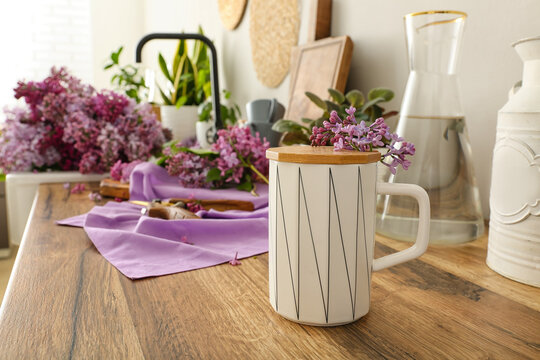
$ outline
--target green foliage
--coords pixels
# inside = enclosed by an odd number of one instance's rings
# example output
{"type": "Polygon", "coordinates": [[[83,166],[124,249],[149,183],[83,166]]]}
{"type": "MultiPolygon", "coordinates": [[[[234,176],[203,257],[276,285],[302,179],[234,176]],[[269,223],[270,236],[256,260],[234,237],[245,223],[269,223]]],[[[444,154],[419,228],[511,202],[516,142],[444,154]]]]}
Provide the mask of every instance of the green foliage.
{"type": "Polygon", "coordinates": [[[291,120],[282,119],[276,122],[272,128],[275,131],[284,133],[281,140],[284,145],[300,144],[310,144],[309,138],[312,133],[313,126],[321,127],[323,122],[329,118],[332,111],[336,111],[342,119],[349,115],[344,111],[352,106],[356,108],[355,116],[358,121],[364,121],[368,124],[373,123],[378,117],[388,118],[397,114],[396,110],[385,113],[380,104],[392,100],[394,96],[393,91],[383,88],[374,88],[368,92],[367,103],[362,92],[355,89],[344,94],[337,90],[329,88],[328,93],[333,101],[320,99],[316,94],[309,92],[304,93],[308,98],[323,111],[320,117],[316,119],[312,119],[302,118],[303,125],[291,120]]]}
{"type": "MultiPolygon", "coordinates": [[[[232,125],[236,124],[241,115],[241,111],[239,106],[235,103],[233,101],[229,107],[221,102],[220,103],[220,115],[222,122],[224,126],[232,125]]],[[[205,122],[210,120],[213,107],[212,103],[211,98],[207,98],[204,103],[199,106],[199,121],[205,122]]],[[[226,90],[223,90],[223,96],[225,100],[229,100],[231,96],[230,92],[226,90]]]]}
{"type": "MultiPolygon", "coordinates": [[[[195,41],[193,47],[192,56],[188,55],[188,44],[186,40],[179,40],[172,62],[168,64],[163,56],[160,52],[158,56],[158,61],[160,68],[168,83],[168,90],[158,89],[165,105],[174,105],[179,108],[184,105],[199,105],[211,96],[210,67],[209,58],[206,44],[200,41],[195,41]]],[[[198,33],[204,35],[202,28],[199,26],[198,33]]]]}
{"type": "Polygon", "coordinates": [[[122,45],[116,52],[112,52],[109,57],[110,61],[104,68],[105,71],[111,69],[115,71],[114,75],[111,78],[111,84],[115,85],[115,90],[123,92],[129,97],[133,99],[138,103],[146,99],[148,95],[148,87],[145,82],[144,76],[138,73],[140,69],[132,65],[120,66],[119,59],[123,49],[122,45]]]}

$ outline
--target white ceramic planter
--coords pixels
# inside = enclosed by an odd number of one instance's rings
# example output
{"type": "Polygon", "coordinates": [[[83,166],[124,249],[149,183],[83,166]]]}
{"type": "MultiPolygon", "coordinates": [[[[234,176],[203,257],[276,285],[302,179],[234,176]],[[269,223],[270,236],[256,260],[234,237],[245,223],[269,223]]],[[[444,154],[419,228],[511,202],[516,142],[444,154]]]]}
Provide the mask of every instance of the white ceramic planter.
{"type": "Polygon", "coordinates": [[[201,122],[203,121],[197,121],[196,126],[196,134],[197,140],[201,148],[210,148],[213,142],[214,133],[213,128],[213,122],[209,121],[201,122]]]}
{"type": "Polygon", "coordinates": [[[496,145],[494,149],[490,205],[491,210],[487,265],[498,273],[517,281],[540,287],[540,100],[540,37],[519,41],[513,45],[524,62],[523,85],[515,95],[511,96],[508,102],[498,113],[496,145]]]}
{"type": "Polygon", "coordinates": [[[192,105],[194,106],[183,106],[179,108],[175,106],[161,106],[161,121],[163,126],[172,130],[173,140],[182,140],[196,136],[196,125],[198,118],[198,106],[192,105]]]}
{"type": "Polygon", "coordinates": [[[28,217],[31,210],[38,185],[42,183],[88,182],[91,181],[98,181],[108,176],[108,174],[82,174],[78,172],[68,172],[54,171],[56,172],[33,173],[29,172],[11,173],[6,176],[6,199],[9,240],[13,244],[19,245],[23,236],[28,217]]]}
{"type": "Polygon", "coordinates": [[[291,147],[268,149],[267,156],[270,160],[269,213],[269,291],[270,301],[275,311],[289,320],[312,325],[330,326],[354,322],[369,311],[371,272],[401,263],[420,256],[426,249],[429,238],[429,200],[426,192],[418,185],[377,183],[376,157],[368,162],[360,157],[368,153],[353,152],[360,163],[340,163],[343,152],[335,153],[330,149],[316,148],[312,157],[299,159],[293,155],[296,151],[305,155],[312,147],[291,147]],[[420,209],[419,230],[416,245],[403,251],[373,260],[375,224],[375,205],[377,193],[412,196],[418,201],[420,209]]]}

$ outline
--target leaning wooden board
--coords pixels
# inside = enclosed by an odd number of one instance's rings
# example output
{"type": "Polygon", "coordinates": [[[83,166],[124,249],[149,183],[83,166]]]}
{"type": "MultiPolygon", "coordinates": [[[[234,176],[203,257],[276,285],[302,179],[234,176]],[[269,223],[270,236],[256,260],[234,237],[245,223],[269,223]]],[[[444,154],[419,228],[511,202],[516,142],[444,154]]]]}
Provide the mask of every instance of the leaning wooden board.
{"type": "Polygon", "coordinates": [[[333,88],[343,92],[345,88],[349,72],[353,48],[353,44],[349,36],[341,36],[322,39],[294,48],[291,54],[291,70],[289,101],[284,119],[299,121],[303,118],[317,119],[322,115],[322,111],[306,97],[305,92],[309,91],[324,99],[328,98],[327,88],[333,88]]]}
{"type": "MultiPolygon", "coordinates": [[[[420,259],[373,274],[371,308],[367,316],[350,325],[331,328],[308,327],[287,321],[275,313],[268,302],[267,254],[242,261],[242,266],[224,265],[162,277],[132,281],[123,276],[100,255],[81,229],[56,226],[54,220],[85,212],[94,205],[85,194],[67,195],[61,184],[41,185],[26,236],[21,245],[17,261],[0,314],[0,358],[11,359],[27,358],[166,359],[177,358],[210,359],[236,358],[249,359],[374,359],[383,358],[540,359],[540,289],[513,282],[489,270],[485,264],[487,235],[472,243],[454,246],[431,246],[420,259]]],[[[377,257],[402,248],[407,244],[379,237],[376,252],[377,257]]]]}

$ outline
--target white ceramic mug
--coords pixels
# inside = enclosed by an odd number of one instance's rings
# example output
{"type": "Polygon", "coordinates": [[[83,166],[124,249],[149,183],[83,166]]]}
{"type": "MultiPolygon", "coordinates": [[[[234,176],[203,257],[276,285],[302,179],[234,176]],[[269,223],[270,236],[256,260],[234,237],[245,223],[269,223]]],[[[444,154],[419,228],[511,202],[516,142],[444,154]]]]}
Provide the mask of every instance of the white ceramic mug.
{"type": "Polygon", "coordinates": [[[289,320],[312,325],[329,326],[351,323],[364,315],[369,311],[371,273],[419,257],[427,248],[429,237],[430,206],[427,193],[418,185],[381,183],[376,181],[377,163],[355,164],[310,164],[270,160],[269,212],[269,297],[274,310],[289,320]],[[374,246],[376,193],[395,195],[406,195],[414,197],[419,205],[419,227],[416,242],[411,248],[373,260],[374,246]]]}

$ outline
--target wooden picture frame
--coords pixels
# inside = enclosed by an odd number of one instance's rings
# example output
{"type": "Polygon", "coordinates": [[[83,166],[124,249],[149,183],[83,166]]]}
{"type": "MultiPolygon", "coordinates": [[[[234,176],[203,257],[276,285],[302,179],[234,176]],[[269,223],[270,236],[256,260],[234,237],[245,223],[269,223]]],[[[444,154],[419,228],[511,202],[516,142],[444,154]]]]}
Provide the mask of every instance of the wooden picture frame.
{"type": "Polygon", "coordinates": [[[300,122],[302,118],[316,119],[321,116],[322,110],[309,100],[304,92],[309,91],[324,99],[329,99],[327,88],[333,88],[344,92],[350,68],[353,48],[353,43],[347,35],[339,37],[333,37],[315,41],[304,45],[293,48],[291,55],[291,74],[288,106],[284,119],[300,122]]]}

